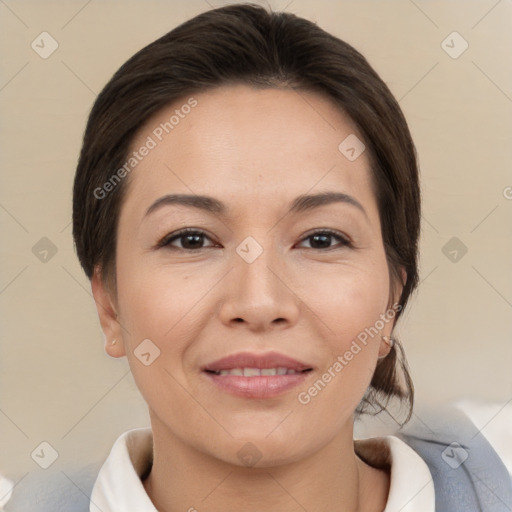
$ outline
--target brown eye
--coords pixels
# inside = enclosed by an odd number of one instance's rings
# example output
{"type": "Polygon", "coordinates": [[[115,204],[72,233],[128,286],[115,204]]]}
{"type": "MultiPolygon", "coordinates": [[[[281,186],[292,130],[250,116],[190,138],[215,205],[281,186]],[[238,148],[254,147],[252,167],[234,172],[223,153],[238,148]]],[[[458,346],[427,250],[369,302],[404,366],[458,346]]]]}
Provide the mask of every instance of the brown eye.
{"type": "Polygon", "coordinates": [[[168,235],[158,243],[158,247],[165,247],[171,249],[196,250],[214,246],[214,244],[204,246],[205,240],[211,240],[204,232],[196,230],[182,230],[182,231],[168,235]],[[179,245],[175,245],[177,241],[179,245]]]}
{"type": "Polygon", "coordinates": [[[321,230],[323,231],[318,231],[307,236],[302,241],[310,240],[310,248],[319,250],[326,249],[331,249],[343,247],[347,246],[351,246],[350,241],[339,233],[329,230],[321,230]],[[333,241],[338,242],[333,245],[332,244],[333,241]]]}

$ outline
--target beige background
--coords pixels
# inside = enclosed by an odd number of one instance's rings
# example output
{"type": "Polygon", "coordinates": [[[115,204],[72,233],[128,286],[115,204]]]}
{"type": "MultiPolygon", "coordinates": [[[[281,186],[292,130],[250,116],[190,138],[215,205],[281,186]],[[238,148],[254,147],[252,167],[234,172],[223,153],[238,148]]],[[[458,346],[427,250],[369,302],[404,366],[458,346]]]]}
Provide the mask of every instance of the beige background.
{"type": "MultiPolygon", "coordinates": [[[[53,470],[103,457],[121,431],[148,423],[145,405],[133,382],[125,360],[113,360],[103,353],[103,340],[89,286],[74,255],[70,226],[72,181],[86,119],[96,95],[116,69],[137,50],[195,14],[223,1],[26,1],[0,0],[0,37],[2,53],[0,68],[0,154],[1,162],[0,221],[2,237],[0,282],[1,332],[0,361],[0,472],[14,480],[36,478],[43,473],[29,455],[44,440],[60,453],[53,470]],[[43,30],[51,34],[60,46],[51,56],[44,60],[30,46],[43,30]],[[32,250],[43,236],[51,240],[58,252],[43,263],[32,250]]],[[[420,403],[450,402],[464,397],[504,404],[512,399],[512,184],[510,139],[512,132],[512,1],[335,1],[275,0],[270,5],[309,18],[362,51],[397,96],[409,122],[420,156],[424,202],[421,272],[422,284],[400,327],[420,403]],[[442,41],[456,30],[470,46],[455,60],[443,50],[442,41]],[[467,247],[467,253],[454,263],[441,250],[455,236],[467,247]]],[[[462,42],[452,38],[446,41],[456,52],[462,42]]]]}

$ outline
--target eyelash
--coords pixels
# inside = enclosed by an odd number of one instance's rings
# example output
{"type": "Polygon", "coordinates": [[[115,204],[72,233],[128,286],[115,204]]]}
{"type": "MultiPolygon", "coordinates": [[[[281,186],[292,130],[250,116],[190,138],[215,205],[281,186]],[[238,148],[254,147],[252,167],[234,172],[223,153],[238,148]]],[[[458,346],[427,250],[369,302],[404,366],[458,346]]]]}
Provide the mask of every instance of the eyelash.
{"type": "MultiPolygon", "coordinates": [[[[202,247],[195,249],[189,249],[181,247],[176,247],[169,245],[174,241],[189,235],[196,235],[203,236],[211,240],[203,231],[191,228],[187,228],[167,235],[157,243],[156,248],[166,248],[171,250],[175,250],[191,252],[196,252],[200,250],[212,248],[214,246],[202,247]]],[[[328,229],[320,229],[310,233],[301,239],[301,242],[320,234],[330,236],[338,240],[339,242],[339,246],[334,246],[322,249],[318,248],[305,248],[308,249],[325,252],[330,250],[339,249],[344,247],[353,248],[352,242],[346,237],[335,231],[328,229]]]]}

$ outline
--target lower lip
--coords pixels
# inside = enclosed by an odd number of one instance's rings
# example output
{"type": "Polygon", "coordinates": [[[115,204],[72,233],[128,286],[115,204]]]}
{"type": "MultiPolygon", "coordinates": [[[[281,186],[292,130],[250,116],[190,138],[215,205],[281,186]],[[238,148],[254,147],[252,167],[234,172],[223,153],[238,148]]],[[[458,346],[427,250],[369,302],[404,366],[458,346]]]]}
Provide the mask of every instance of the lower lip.
{"type": "Polygon", "coordinates": [[[307,372],[292,374],[269,376],[260,376],[248,377],[233,375],[219,375],[212,373],[204,372],[207,377],[216,385],[226,392],[245,398],[269,398],[276,397],[297,386],[303,382],[311,372],[307,372]]]}

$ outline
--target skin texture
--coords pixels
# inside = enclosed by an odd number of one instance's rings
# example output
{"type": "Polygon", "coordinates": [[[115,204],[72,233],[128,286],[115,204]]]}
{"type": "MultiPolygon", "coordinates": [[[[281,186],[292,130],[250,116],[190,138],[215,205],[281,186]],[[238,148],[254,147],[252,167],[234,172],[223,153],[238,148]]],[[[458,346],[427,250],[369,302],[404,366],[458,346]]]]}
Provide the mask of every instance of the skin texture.
{"type": "MultiPolygon", "coordinates": [[[[149,407],[154,439],[154,465],[143,485],[159,511],[210,510],[281,511],[383,511],[387,496],[390,476],[362,462],[354,453],[353,434],[354,412],[370,382],[378,357],[387,355],[389,348],[377,335],[305,406],[298,401],[298,393],[308,389],[351,345],[361,331],[374,324],[390,306],[390,281],[367,152],[350,162],[337,147],[350,134],[359,134],[349,119],[327,99],[315,93],[285,89],[257,89],[244,85],[230,85],[193,95],[198,105],[132,170],[119,221],[117,247],[117,298],[110,295],[97,272],[91,283],[110,357],[127,357],[137,385],[149,407]],[[232,395],[215,387],[201,370],[202,365],[240,351],[260,353],[273,350],[307,363],[312,368],[303,384],[275,398],[251,399],[232,395]],[[225,203],[229,210],[222,215],[179,205],[165,206],[144,217],[151,203],[169,193],[209,195],[225,203]],[[331,203],[300,213],[286,213],[296,196],[328,191],[341,192],[359,201],[365,212],[349,203],[331,203]],[[205,232],[202,249],[181,249],[187,240],[176,238],[170,247],[155,248],[162,238],[187,226],[205,232]],[[147,338],[161,351],[159,357],[146,367],[133,352],[147,338]],[[249,264],[235,250],[250,235],[264,251],[249,264]],[[332,236],[320,249],[310,235],[325,228],[336,231],[351,241],[347,246],[332,236]],[[254,466],[248,468],[238,454],[247,443],[254,445],[260,458],[254,466]]],[[[187,97],[154,115],[134,139],[133,149],[141,147],[156,127],[187,101],[187,97]]],[[[390,336],[394,322],[386,322],[380,334],[390,336]]]]}

